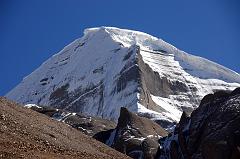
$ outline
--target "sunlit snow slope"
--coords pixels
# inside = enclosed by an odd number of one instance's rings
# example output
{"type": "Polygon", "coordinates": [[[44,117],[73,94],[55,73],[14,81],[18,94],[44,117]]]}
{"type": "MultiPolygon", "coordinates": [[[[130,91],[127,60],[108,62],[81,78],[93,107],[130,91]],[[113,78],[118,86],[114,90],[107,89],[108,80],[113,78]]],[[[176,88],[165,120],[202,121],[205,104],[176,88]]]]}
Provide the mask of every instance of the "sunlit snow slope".
{"type": "Polygon", "coordinates": [[[24,104],[32,103],[40,105],[45,105],[103,117],[114,120],[118,119],[120,107],[124,106],[130,110],[150,118],[163,120],[172,122],[180,120],[182,110],[189,111],[198,106],[202,97],[207,94],[217,90],[232,90],[236,87],[240,87],[240,77],[237,73],[217,64],[203,58],[188,54],[157,38],[147,34],[140,32],[109,27],[85,29],[83,37],[74,41],[57,54],[51,57],[36,70],[28,76],[24,78],[21,83],[6,95],[9,98],[24,104]]]}

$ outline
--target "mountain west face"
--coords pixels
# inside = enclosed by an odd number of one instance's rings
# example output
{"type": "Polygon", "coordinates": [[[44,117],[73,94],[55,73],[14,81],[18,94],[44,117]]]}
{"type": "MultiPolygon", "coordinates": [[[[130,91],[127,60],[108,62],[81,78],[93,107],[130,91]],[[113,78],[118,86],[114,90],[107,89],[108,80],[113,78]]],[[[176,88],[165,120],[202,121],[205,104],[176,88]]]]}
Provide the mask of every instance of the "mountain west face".
{"type": "Polygon", "coordinates": [[[116,121],[119,116],[120,109],[122,106],[126,107],[131,111],[163,123],[171,123],[179,121],[182,111],[190,112],[200,104],[200,100],[207,94],[220,90],[232,90],[240,85],[240,77],[237,73],[206,59],[188,54],[157,38],[147,34],[140,32],[108,27],[86,29],[82,38],[76,40],[55,55],[50,58],[31,74],[24,78],[22,82],[6,95],[9,98],[23,104],[33,103],[39,105],[51,106],[71,111],[84,113],[89,115],[96,116],[116,121]]]}

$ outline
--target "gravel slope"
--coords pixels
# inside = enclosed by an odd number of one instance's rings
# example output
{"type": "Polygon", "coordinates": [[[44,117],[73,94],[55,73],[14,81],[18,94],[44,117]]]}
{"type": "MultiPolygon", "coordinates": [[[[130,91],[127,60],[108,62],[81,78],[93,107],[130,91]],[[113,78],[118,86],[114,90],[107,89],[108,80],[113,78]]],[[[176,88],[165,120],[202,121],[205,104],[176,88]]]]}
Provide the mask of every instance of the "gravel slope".
{"type": "Polygon", "coordinates": [[[61,122],[55,121],[48,117],[44,115],[23,107],[0,96],[0,158],[49,158],[87,158],[91,159],[98,158],[128,158],[128,157],[118,152],[95,140],[85,135],[71,127],[61,122]]]}

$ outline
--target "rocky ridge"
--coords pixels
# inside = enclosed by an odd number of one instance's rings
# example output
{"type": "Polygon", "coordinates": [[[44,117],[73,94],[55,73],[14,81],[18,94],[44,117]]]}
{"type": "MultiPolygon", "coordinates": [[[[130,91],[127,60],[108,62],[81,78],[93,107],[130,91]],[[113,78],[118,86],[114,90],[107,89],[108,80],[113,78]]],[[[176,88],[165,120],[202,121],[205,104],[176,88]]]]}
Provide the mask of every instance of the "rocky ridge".
{"type": "Polygon", "coordinates": [[[42,114],[44,114],[50,117],[55,120],[62,122],[75,128],[87,135],[91,137],[100,132],[105,131],[112,129],[113,129],[116,127],[116,123],[113,122],[109,120],[100,118],[98,117],[89,116],[79,113],[72,112],[60,109],[58,109],[50,107],[40,106],[33,104],[28,104],[24,106],[42,114]]]}

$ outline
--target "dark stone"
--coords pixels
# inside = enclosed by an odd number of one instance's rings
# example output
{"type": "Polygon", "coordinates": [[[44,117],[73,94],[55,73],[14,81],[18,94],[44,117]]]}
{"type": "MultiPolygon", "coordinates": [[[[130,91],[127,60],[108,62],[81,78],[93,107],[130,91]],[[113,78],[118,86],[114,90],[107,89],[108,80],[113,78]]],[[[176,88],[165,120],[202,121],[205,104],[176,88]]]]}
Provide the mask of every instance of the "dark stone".
{"type": "Polygon", "coordinates": [[[44,78],[39,81],[42,82],[49,80],[48,79],[48,78],[44,78]]]}
{"type": "Polygon", "coordinates": [[[95,135],[95,138],[104,143],[109,139],[111,135],[115,136],[112,136],[113,141],[111,145],[108,145],[115,149],[131,157],[135,158],[139,158],[154,159],[158,151],[159,147],[158,141],[160,136],[163,137],[167,136],[168,132],[166,131],[159,125],[153,121],[149,119],[143,117],[139,117],[138,115],[131,112],[127,110],[127,108],[122,107],[120,113],[120,117],[119,117],[117,126],[114,131],[117,133],[113,134],[112,134],[113,130],[105,131],[107,132],[101,132],[95,135]]]}
{"type": "Polygon", "coordinates": [[[63,97],[67,96],[68,92],[67,90],[69,86],[69,84],[66,84],[62,86],[54,91],[50,96],[50,100],[58,100],[56,99],[65,98],[63,97]]]}
{"type": "Polygon", "coordinates": [[[114,130],[115,129],[111,129],[106,131],[101,131],[95,134],[93,137],[94,138],[99,141],[103,143],[105,143],[109,138],[111,134],[114,130]]]}

